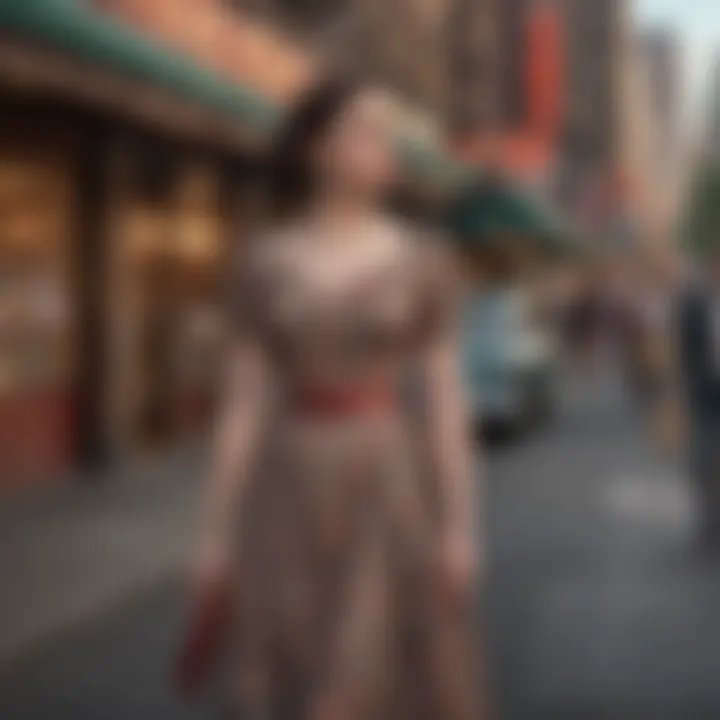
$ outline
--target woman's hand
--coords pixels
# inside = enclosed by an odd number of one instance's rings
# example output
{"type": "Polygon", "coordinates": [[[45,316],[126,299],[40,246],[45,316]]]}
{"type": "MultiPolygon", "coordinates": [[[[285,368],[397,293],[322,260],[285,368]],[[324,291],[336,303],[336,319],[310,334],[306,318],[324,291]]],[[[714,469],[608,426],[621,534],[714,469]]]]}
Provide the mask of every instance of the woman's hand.
{"type": "Polygon", "coordinates": [[[191,599],[190,614],[184,640],[175,667],[175,684],[183,696],[190,700],[201,691],[215,670],[228,635],[228,628],[233,610],[233,599],[234,591],[230,577],[230,565],[224,552],[206,547],[199,555],[191,571],[191,599]]]}
{"type": "Polygon", "coordinates": [[[230,572],[230,560],[229,553],[224,543],[217,541],[208,541],[203,544],[196,556],[190,570],[190,591],[195,595],[226,580],[230,572]]]}
{"type": "Polygon", "coordinates": [[[472,532],[458,529],[452,529],[444,532],[440,546],[440,578],[442,591],[452,604],[462,604],[471,598],[472,592],[484,573],[484,564],[479,542],[472,532]]]}

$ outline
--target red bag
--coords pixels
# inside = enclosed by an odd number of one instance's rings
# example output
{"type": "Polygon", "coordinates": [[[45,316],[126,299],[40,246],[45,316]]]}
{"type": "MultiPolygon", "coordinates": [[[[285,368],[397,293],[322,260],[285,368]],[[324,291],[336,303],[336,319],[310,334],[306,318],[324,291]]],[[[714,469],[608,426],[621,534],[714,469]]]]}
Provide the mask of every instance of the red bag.
{"type": "Polygon", "coordinates": [[[192,698],[202,691],[211,677],[226,646],[232,609],[232,600],[229,581],[217,581],[202,590],[195,606],[192,610],[186,636],[179,655],[175,673],[175,681],[180,692],[187,698],[192,698]]]}

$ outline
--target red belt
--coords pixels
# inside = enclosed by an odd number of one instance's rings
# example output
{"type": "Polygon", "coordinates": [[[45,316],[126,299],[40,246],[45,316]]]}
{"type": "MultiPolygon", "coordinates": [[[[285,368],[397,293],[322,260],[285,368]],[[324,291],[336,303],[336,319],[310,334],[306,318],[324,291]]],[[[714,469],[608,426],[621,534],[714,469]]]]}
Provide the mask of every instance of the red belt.
{"type": "Polygon", "coordinates": [[[371,414],[381,414],[393,412],[397,407],[397,397],[393,388],[385,386],[373,387],[319,388],[320,387],[304,388],[299,390],[292,395],[291,406],[293,411],[300,415],[327,417],[348,417],[371,414]]]}

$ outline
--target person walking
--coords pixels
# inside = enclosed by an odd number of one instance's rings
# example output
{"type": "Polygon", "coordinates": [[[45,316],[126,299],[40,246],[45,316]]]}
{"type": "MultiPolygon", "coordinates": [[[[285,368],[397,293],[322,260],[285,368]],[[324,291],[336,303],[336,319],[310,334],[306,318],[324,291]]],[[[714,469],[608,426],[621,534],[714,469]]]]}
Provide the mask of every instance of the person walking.
{"type": "Polygon", "coordinates": [[[592,268],[589,274],[581,278],[580,284],[568,306],[565,325],[568,344],[570,352],[576,366],[583,372],[594,372],[596,368],[604,336],[606,315],[602,287],[598,279],[598,273],[596,269],[592,268]]]}
{"type": "Polygon", "coordinates": [[[679,323],[679,356],[683,393],[689,433],[689,453],[691,472],[696,483],[702,535],[707,547],[715,551],[720,550],[720,248],[716,248],[706,262],[704,275],[694,278],[689,284],[680,302],[679,323]]]}
{"type": "Polygon", "coordinates": [[[661,451],[675,453],[681,446],[684,434],[683,402],[678,391],[677,372],[677,354],[674,341],[673,308],[677,302],[677,271],[671,261],[661,259],[651,270],[644,313],[647,332],[647,352],[650,422],[651,436],[661,451]]]}
{"type": "MultiPolygon", "coordinates": [[[[199,608],[206,598],[224,596],[227,627],[222,678],[227,717],[248,720],[378,720],[476,720],[486,718],[486,692],[478,686],[480,657],[472,629],[477,604],[472,599],[483,569],[470,430],[460,385],[455,300],[458,281],[448,251],[433,240],[421,238],[375,210],[392,174],[389,122],[381,96],[370,88],[340,78],[320,82],[294,108],[276,149],[270,188],[277,224],[243,249],[233,305],[234,339],[194,581],[199,608]],[[425,413],[421,436],[401,404],[402,381],[415,370],[422,379],[425,413]]],[[[191,656],[183,680],[193,682],[191,656]]]]}
{"type": "Polygon", "coordinates": [[[658,401],[663,380],[665,359],[662,341],[666,324],[664,299],[656,277],[645,267],[633,274],[633,286],[625,296],[624,310],[625,320],[624,344],[629,383],[633,395],[639,406],[652,417],[658,401]]]}

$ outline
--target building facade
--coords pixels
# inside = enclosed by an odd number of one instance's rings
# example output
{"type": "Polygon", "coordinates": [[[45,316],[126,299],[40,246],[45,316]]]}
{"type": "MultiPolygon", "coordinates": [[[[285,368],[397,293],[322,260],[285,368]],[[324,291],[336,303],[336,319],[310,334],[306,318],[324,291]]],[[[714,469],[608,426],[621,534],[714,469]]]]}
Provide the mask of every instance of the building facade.
{"type": "Polygon", "coordinates": [[[620,104],[622,100],[621,77],[621,58],[624,41],[622,23],[622,0],[567,0],[564,5],[564,14],[567,33],[567,47],[569,57],[567,83],[567,133],[576,153],[585,157],[593,163],[604,163],[615,155],[619,146],[620,104]]]}
{"type": "Polygon", "coordinates": [[[498,98],[500,119],[504,127],[517,130],[522,127],[527,117],[528,106],[527,67],[528,35],[528,26],[535,4],[533,0],[504,0],[498,4],[499,23],[498,46],[499,59],[498,64],[499,86],[498,98]]]}
{"type": "Polygon", "coordinates": [[[623,78],[622,128],[621,157],[632,209],[631,218],[636,231],[638,242],[645,241],[657,233],[657,222],[660,217],[660,205],[664,180],[662,124],[655,108],[652,66],[641,37],[636,35],[634,42],[628,47],[626,69],[623,78]]]}
{"type": "Polygon", "coordinates": [[[642,32],[637,41],[646,62],[652,107],[657,122],[661,145],[660,149],[665,159],[671,163],[675,161],[680,145],[680,130],[682,122],[681,114],[683,106],[681,74],[682,70],[681,52],[678,39],[670,30],[655,29],[642,32]]]}
{"type": "Polygon", "coordinates": [[[391,3],[384,0],[341,0],[335,3],[324,0],[298,0],[294,2],[275,0],[230,0],[229,5],[241,14],[248,13],[259,21],[281,29],[314,55],[320,67],[334,67],[358,72],[389,87],[410,103],[438,118],[445,114],[447,102],[447,64],[448,40],[445,29],[451,0],[397,0],[391,3]]]}
{"type": "Polygon", "coordinates": [[[163,445],[205,428],[216,388],[223,331],[223,286],[227,255],[251,225],[250,206],[246,207],[262,142],[263,107],[240,79],[248,75],[268,98],[286,98],[307,71],[293,46],[286,49],[267,34],[236,22],[240,38],[254,38],[239,55],[221,53],[217,35],[207,32],[218,16],[188,15],[178,0],[168,3],[107,0],[99,4],[38,3],[37,16],[5,7],[0,15],[0,85],[3,91],[2,141],[0,145],[0,407],[0,491],[46,479],[64,477],[80,468],[100,468],[117,456],[163,445]]]}
{"type": "Polygon", "coordinates": [[[460,160],[485,168],[490,167],[543,194],[552,195],[563,121],[566,65],[564,21],[560,0],[483,0],[476,2],[461,0],[457,7],[455,33],[465,42],[456,44],[455,63],[452,78],[452,95],[454,99],[453,148],[460,160]]]}
{"type": "Polygon", "coordinates": [[[681,211],[686,175],[683,128],[689,118],[683,116],[687,104],[683,103],[682,58],[679,40],[669,29],[651,29],[638,34],[636,44],[645,69],[649,110],[651,116],[654,157],[647,165],[649,170],[645,184],[650,193],[645,199],[649,221],[651,238],[656,242],[664,242],[673,237],[681,211]]]}
{"type": "Polygon", "coordinates": [[[562,143],[562,161],[558,179],[560,196],[570,211],[586,216],[606,214],[617,201],[623,139],[623,75],[626,65],[630,23],[626,0],[561,0],[565,28],[567,64],[565,99],[565,124],[562,143]]]}
{"type": "Polygon", "coordinates": [[[500,0],[454,0],[447,27],[450,48],[449,57],[449,98],[448,121],[450,132],[455,136],[465,136],[480,132],[493,132],[498,129],[501,117],[500,105],[501,97],[500,31],[501,21],[499,10],[502,4],[500,0]]]}
{"type": "Polygon", "coordinates": [[[563,48],[540,47],[537,43],[547,41],[564,43],[563,35],[562,0],[460,0],[455,3],[454,20],[450,30],[453,62],[451,79],[454,114],[454,127],[471,131],[499,130],[505,133],[524,132],[531,118],[533,97],[533,63],[536,67],[546,62],[546,51],[562,51],[563,48]],[[543,35],[551,23],[554,27],[553,39],[534,34],[541,23],[543,35]]]}

